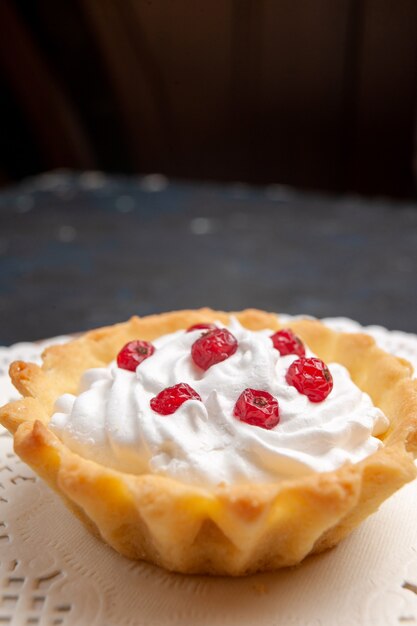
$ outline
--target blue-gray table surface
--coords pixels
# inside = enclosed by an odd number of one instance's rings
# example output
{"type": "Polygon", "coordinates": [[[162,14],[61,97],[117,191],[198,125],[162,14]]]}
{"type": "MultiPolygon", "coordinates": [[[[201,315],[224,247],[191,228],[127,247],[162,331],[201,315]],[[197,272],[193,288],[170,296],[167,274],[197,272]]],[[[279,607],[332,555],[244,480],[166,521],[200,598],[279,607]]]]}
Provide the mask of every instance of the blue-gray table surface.
{"type": "Polygon", "coordinates": [[[229,185],[173,182],[157,175],[142,177],[105,176],[97,172],[55,172],[30,179],[0,192],[0,345],[69,333],[121,321],[134,314],[143,315],[167,310],[208,306],[228,310],[252,307],[287,313],[305,313],[316,316],[348,316],[364,324],[379,324],[395,329],[417,332],[417,204],[380,198],[369,199],[302,192],[279,186],[255,188],[239,184],[229,185]]]}

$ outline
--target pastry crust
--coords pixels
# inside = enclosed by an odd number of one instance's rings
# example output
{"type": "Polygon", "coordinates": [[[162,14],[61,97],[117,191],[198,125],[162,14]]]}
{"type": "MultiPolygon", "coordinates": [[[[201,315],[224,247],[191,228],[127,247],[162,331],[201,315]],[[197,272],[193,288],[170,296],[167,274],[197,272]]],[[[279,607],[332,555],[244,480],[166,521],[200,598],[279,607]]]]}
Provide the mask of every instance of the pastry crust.
{"type": "MultiPolygon", "coordinates": [[[[10,366],[12,381],[25,398],[0,408],[0,420],[14,435],[16,453],[57,491],[88,528],[122,554],[135,559],[142,559],[178,572],[241,575],[297,564],[308,555],[334,546],[396,490],[417,475],[413,457],[417,450],[417,382],[411,379],[412,369],[408,362],[384,353],[367,335],[336,333],[315,320],[293,321],[290,326],[320,358],[328,362],[336,361],[347,367],[355,383],[370,395],[375,405],[381,408],[390,420],[390,428],[384,436],[384,447],[357,464],[347,464],[337,470],[269,484],[231,485],[200,488],[156,475],[132,475],[110,469],[73,453],[48,427],[55,400],[63,393],[76,393],[81,375],[88,368],[105,366],[115,358],[122,345],[136,338],[148,340],[200,322],[229,321],[229,314],[208,309],[188,310],[132,319],[125,323],[89,332],[67,344],[50,347],[44,353],[42,366],[17,361],[10,366]]],[[[253,330],[267,328],[278,330],[281,326],[276,315],[252,309],[234,314],[243,326],[253,330]]]]}

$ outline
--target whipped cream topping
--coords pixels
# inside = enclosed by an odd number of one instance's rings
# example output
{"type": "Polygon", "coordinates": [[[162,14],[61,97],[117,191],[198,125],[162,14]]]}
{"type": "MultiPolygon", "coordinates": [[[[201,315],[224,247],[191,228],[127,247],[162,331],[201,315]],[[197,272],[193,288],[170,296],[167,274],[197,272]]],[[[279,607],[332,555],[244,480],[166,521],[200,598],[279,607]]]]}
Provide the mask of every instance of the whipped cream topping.
{"type": "MultiPolygon", "coordinates": [[[[382,444],[376,437],[388,428],[388,419],[351,380],[348,372],[343,366],[333,363],[327,364],[333,377],[333,390],[322,403],[313,403],[285,381],[286,371],[297,355],[281,356],[273,346],[270,337],[272,330],[248,331],[233,318],[228,328],[238,340],[238,349],[234,355],[204,371],[195,366],[191,358],[191,347],[202,331],[181,331],[164,336],[154,341],[156,351],[133,372],[118,368],[114,362],[107,367],[88,370],[82,378],[78,397],[67,393],[57,400],[50,427],[70,449],[84,457],[115,469],[134,474],[151,473],[164,475],[197,485],[215,485],[219,483],[267,482],[336,469],[346,462],[358,462],[378,449],[382,444]],[[267,391],[279,401],[280,422],[274,429],[268,430],[241,422],[233,416],[234,405],[241,392],[247,387],[267,391]],[[172,415],[159,415],[150,408],[150,400],[162,390],[181,382],[187,383],[200,395],[202,402],[193,399],[186,402],[172,415]]],[[[305,356],[314,356],[307,348],[305,356]]]]}

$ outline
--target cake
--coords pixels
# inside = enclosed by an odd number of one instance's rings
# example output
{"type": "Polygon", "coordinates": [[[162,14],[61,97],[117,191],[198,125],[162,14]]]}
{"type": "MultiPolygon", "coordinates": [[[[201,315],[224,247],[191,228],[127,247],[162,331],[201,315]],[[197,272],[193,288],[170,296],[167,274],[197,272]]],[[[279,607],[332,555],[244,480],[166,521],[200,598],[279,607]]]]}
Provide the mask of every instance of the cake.
{"type": "Polygon", "coordinates": [[[42,366],[15,361],[10,370],[13,383],[24,397],[0,409],[0,420],[14,435],[16,453],[56,490],[90,530],[126,557],[145,560],[178,572],[241,575],[297,564],[307,556],[336,545],[398,488],[415,477],[414,454],[417,448],[417,388],[408,362],[383,352],[368,335],[335,332],[317,321],[304,319],[281,325],[277,315],[252,309],[232,314],[205,309],[148,316],[89,332],[66,344],[46,349],[42,366]]]}

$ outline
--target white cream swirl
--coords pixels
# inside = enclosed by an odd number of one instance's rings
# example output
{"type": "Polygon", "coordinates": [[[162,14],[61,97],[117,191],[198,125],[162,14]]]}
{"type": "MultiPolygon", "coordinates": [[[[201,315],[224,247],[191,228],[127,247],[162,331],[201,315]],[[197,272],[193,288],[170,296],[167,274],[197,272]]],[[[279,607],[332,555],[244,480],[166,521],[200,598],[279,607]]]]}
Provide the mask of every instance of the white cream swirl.
{"type": "Polygon", "coordinates": [[[333,390],[322,403],[312,403],[284,380],[286,372],[296,355],[282,356],[272,346],[270,330],[252,331],[243,328],[235,319],[228,327],[238,340],[238,348],[235,354],[204,372],[192,363],[191,347],[202,331],[177,332],[155,340],[156,351],[133,372],[120,369],[113,363],[106,368],[88,370],[83,376],[78,396],[66,394],[58,399],[50,427],[74,452],[109,467],[133,474],[148,472],[164,475],[197,485],[214,485],[221,482],[232,483],[274,481],[318,471],[322,472],[335,469],[346,462],[357,462],[374,452],[382,443],[374,436],[386,431],[388,419],[351,380],[348,371],[339,364],[328,364],[334,380],[333,390]],[[274,429],[268,430],[241,422],[233,416],[234,405],[241,392],[248,387],[267,391],[279,400],[280,422],[274,429]],[[172,415],[159,415],[150,408],[150,400],[162,390],[181,382],[187,383],[201,395],[202,402],[189,399],[172,415]]]}

